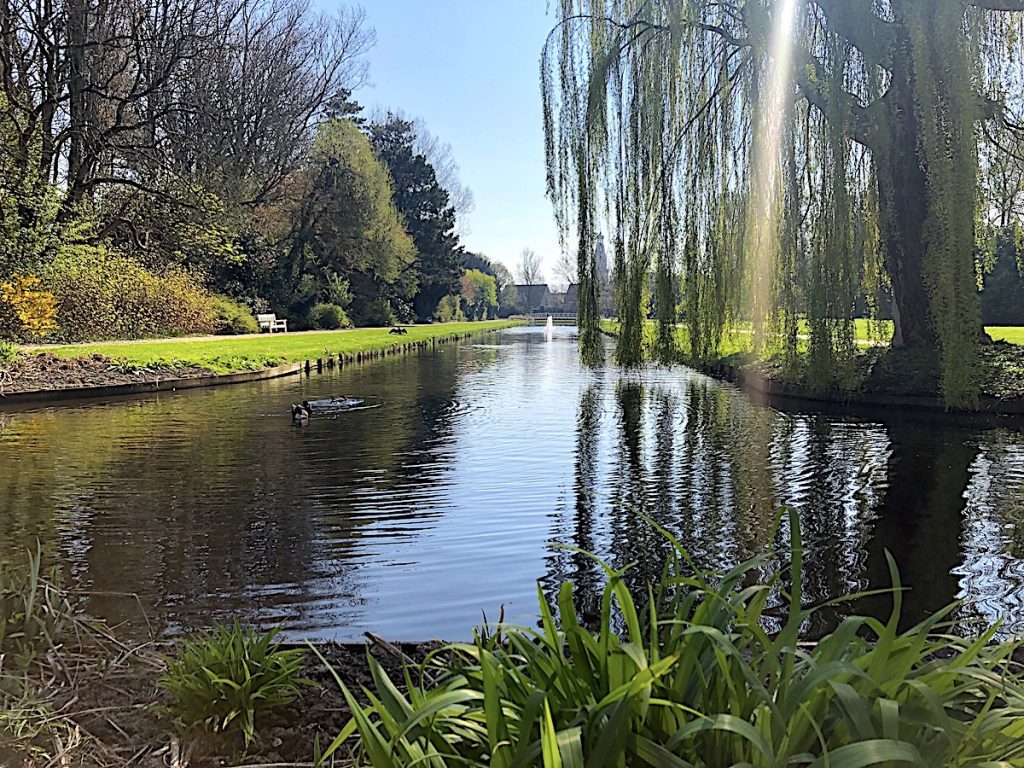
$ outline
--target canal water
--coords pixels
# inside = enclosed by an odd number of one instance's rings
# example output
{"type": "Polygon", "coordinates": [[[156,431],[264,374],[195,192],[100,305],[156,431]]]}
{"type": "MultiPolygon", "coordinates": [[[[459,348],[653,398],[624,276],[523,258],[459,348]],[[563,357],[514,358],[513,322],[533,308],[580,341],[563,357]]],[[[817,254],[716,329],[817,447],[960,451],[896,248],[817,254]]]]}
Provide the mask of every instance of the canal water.
{"type": "Polygon", "coordinates": [[[657,572],[668,548],[647,518],[676,533],[703,566],[722,567],[786,546],[785,533],[772,534],[773,513],[781,503],[799,509],[807,553],[804,593],[811,602],[888,583],[887,549],[901,566],[909,621],[958,598],[960,627],[1000,620],[1006,631],[1024,631],[1024,436],[1019,428],[967,426],[933,416],[869,418],[779,411],[754,403],[738,389],[682,368],[635,371],[581,369],[573,329],[520,328],[419,354],[354,366],[328,375],[0,414],[0,558],[18,558],[38,541],[49,559],[61,563],[85,610],[114,623],[140,628],[145,619],[171,633],[237,616],[268,625],[283,621],[295,638],[353,640],[367,630],[395,640],[465,639],[485,615],[530,625],[536,621],[537,582],[550,595],[564,579],[577,583],[583,612],[596,610],[599,577],[593,564],[560,544],[596,552],[617,567],[637,563],[629,578],[638,586],[657,572]],[[383,399],[382,407],[291,426],[290,403],[336,394],[383,399]]]}

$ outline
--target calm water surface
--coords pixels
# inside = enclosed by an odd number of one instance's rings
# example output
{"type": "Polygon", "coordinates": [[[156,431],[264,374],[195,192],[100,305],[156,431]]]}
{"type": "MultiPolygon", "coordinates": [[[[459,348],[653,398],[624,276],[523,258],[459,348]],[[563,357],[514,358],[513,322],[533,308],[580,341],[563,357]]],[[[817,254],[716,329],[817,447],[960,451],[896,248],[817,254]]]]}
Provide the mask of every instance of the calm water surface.
{"type": "Polygon", "coordinates": [[[769,525],[780,502],[799,508],[809,553],[805,590],[813,600],[887,583],[884,551],[893,552],[908,586],[910,619],[960,597],[962,624],[1003,619],[1009,629],[1024,631],[1024,436],[1018,428],[963,426],[932,417],[868,420],[809,413],[782,413],[754,403],[737,389],[681,368],[634,372],[581,370],[573,332],[560,328],[549,342],[540,329],[517,329],[428,353],[347,368],[337,374],[54,409],[0,413],[0,557],[12,558],[39,539],[48,555],[63,564],[88,611],[113,621],[141,622],[141,614],[172,632],[236,615],[267,623],[285,621],[294,636],[347,640],[368,630],[396,640],[464,639],[485,613],[493,619],[503,603],[511,621],[534,622],[537,580],[549,591],[566,578],[577,583],[584,612],[594,609],[600,580],[588,561],[557,546],[566,543],[599,553],[616,565],[638,564],[631,577],[640,584],[659,569],[666,545],[640,516],[646,514],[678,534],[705,566],[722,566],[786,544],[769,525]],[[382,397],[384,406],[292,428],[287,409],[295,400],[341,394],[382,397]]]}

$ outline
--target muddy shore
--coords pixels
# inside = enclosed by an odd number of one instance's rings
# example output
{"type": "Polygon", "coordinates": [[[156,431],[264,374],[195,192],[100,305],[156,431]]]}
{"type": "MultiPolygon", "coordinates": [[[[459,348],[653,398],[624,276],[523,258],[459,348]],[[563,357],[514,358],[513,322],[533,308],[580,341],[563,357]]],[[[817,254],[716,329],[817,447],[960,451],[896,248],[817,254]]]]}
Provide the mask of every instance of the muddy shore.
{"type": "Polygon", "coordinates": [[[160,365],[130,367],[114,359],[99,354],[78,358],[66,358],[47,353],[20,354],[12,364],[0,372],[0,396],[26,392],[68,390],[89,387],[102,387],[155,382],[162,380],[201,378],[214,375],[209,369],[187,365],[176,366],[160,365]]]}

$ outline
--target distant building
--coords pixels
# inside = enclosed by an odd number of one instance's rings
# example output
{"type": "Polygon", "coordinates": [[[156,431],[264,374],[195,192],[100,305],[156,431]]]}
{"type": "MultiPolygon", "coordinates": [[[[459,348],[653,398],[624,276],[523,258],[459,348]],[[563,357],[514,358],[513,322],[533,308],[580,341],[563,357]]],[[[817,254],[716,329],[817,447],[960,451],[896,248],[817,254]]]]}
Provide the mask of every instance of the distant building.
{"type": "Polygon", "coordinates": [[[603,234],[598,236],[595,255],[596,257],[596,266],[597,276],[602,288],[607,287],[610,282],[610,275],[607,254],[603,234]]]}
{"type": "Polygon", "coordinates": [[[562,308],[562,312],[572,314],[578,313],[578,285],[574,283],[569,285],[566,292],[563,297],[562,308]]]}
{"type": "Polygon", "coordinates": [[[551,309],[554,304],[550,287],[546,284],[520,285],[516,284],[517,296],[517,308],[519,312],[526,314],[543,312],[551,309]]]}

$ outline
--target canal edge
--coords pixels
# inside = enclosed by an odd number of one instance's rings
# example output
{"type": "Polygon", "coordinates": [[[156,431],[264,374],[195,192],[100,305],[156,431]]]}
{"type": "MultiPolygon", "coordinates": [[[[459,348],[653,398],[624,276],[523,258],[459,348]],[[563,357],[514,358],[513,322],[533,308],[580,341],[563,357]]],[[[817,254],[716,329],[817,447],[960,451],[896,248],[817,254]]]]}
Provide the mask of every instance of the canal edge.
{"type": "Polygon", "coordinates": [[[444,345],[467,340],[476,336],[497,332],[505,329],[499,328],[440,336],[352,353],[345,353],[283,364],[265,369],[195,377],[158,379],[122,384],[4,393],[0,393],[0,411],[25,405],[71,405],[86,400],[126,397],[156,393],[258,382],[305,374],[320,373],[353,364],[371,361],[402,354],[416,353],[444,345]]]}

